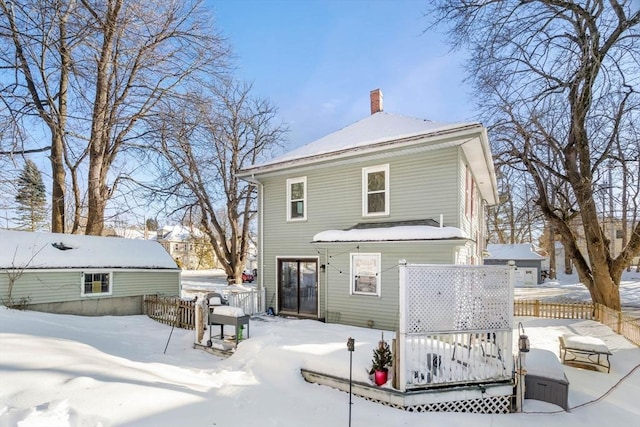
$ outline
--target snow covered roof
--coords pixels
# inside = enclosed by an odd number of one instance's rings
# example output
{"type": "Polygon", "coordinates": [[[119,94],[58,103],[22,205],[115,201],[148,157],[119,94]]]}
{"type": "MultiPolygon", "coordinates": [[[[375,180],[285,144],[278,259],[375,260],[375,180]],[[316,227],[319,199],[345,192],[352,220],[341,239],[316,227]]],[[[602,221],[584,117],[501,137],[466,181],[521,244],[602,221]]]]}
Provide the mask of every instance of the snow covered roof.
{"type": "Polygon", "coordinates": [[[386,142],[407,139],[432,134],[436,134],[461,128],[482,126],[478,123],[447,123],[437,122],[384,112],[378,112],[348,126],[280,156],[248,169],[262,168],[268,165],[282,164],[287,162],[313,158],[313,157],[366,147],[386,142]]]}
{"type": "Polygon", "coordinates": [[[481,192],[490,205],[497,203],[497,193],[492,159],[485,128],[479,122],[453,123],[437,122],[384,112],[378,112],[348,126],[269,161],[246,168],[239,172],[238,176],[247,178],[259,174],[295,167],[310,165],[329,160],[333,161],[337,158],[347,158],[394,148],[412,147],[418,145],[423,149],[435,149],[454,146],[461,146],[476,177],[481,192]]]}
{"type": "Polygon", "coordinates": [[[544,257],[534,252],[534,248],[532,244],[528,243],[523,244],[487,244],[487,251],[491,254],[487,258],[491,259],[516,260],[542,260],[544,257]]]}
{"type": "Polygon", "coordinates": [[[467,237],[461,229],[454,227],[442,227],[424,224],[434,223],[434,220],[425,220],[423,224],[418,224],[414,220],[413,224],[406,224],[402,222],[398,222],[367,224],[360,224],[345,230],[328,230],[315,234],[312,241],[314,243],[325,242],[352,242],[413,241],[436,240],[467,239],[467,237]]]}
{"type": "Polygon", "coordinates": [[[167,269],[178,269],[174,260],[159,243],[147,240],[50,233],[0,230],[0,268],[5,269],[17,268],[38,269],[83,268],[167,269]]]}
{"type": "Polygon", "coordinates": [[[203,233],[199,229],[185,227],[181,225],[175,225],[173,226],[164,226],[157,235],[161,233],[161,237],[155,237],[159,240],[173,241],[182,242],[187,241],[193,237],[198,238],[203,236],[203,233]]]}

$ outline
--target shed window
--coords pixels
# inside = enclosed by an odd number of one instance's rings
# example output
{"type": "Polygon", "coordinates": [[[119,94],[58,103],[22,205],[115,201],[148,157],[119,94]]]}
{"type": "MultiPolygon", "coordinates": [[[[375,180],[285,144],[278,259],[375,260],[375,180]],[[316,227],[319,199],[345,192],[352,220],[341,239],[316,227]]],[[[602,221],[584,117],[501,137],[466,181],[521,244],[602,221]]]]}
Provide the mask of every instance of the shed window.
{"type": "Polygon", "coordinates": [[[350,294],[356,294],[380,296],[380,275],[381,255],[378,253],[351,253],[351,281],[350,294]]]}
{"type": "Polygon", "coordinates": [[[85,272],[83,274],[82,295],[98,295],[111,294],[111,274],[103,272],[85,272]]]}

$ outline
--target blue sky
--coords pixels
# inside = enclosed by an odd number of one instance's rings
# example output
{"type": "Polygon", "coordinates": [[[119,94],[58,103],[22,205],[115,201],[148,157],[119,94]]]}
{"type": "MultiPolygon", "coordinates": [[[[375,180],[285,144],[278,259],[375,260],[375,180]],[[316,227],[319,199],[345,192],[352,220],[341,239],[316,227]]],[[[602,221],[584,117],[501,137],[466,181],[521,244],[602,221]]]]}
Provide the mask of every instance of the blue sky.
{"type": "Polygon", "coordinates": [[[463,54],[450,54],[442,32],[424,32],[429,22],[423,15],[428,2],[420,0],[208,0],[220,29],[227,38],[237,57],[237,77],[254,83],[254,95],[271,100],[278,108],[281,119],[289,125],[288,148],[295,148],[364,118],[369,114],[369,91],[378,88],[384,93],[384,111],[437,121],[450,122],[476,120],[469,87],[463,83],[463,54]]]}

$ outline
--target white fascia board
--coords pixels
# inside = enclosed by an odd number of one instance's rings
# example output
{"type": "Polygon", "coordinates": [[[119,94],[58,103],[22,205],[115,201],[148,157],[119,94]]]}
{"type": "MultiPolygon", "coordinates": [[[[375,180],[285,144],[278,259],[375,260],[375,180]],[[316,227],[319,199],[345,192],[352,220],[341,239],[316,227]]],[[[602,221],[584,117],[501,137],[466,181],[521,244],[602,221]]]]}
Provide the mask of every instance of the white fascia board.
{"type": "Polygon", "coordinates": [[[306,168],[322,166],[318,164],[330,160],[325,166],[334,166],[338,164],[352,162],[355,157],[360,158],[365,155],[375,158],[393,157],[401,154],[405,154],[411,149],[418,151],[430,151],[450,147],[462,145],[471,140],[474,136],[478,136],[483,128],[481,124],[473,124],[462,128],[449,129],[432,133],[385,141],[370,145],[358,147],[286,161],[279,163],[247,168],[239,172],[237,176],[246,180],[256,179],[257,175],[269,176],[283,174],[292,169],[302,171],[306,168]],[[438,139],[455,139],[437,144],[438,139]],[[419,145],[432,142],[433,144],[423,146],[419,145]]]}

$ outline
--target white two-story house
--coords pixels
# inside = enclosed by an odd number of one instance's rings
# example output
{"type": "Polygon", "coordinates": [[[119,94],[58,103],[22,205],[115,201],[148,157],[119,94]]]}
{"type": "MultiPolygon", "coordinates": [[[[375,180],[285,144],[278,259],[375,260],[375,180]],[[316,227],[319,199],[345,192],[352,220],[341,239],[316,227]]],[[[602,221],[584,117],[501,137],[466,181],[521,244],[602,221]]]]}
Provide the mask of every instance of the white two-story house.
{"type": "Polygon", "coordinates": [[[411,263],[444,264],[481,264],[485,238],[484,214],[487,206],[497,203],[496,181],[486,129],[479,123],[440,123],[383,112],[381,91],[375,89],[371,94],[371,115],[355,123],[270,161],[244,169],[239,176],[259,186],[258,258],[259,282],[266,290],[265,306],[280,314],[312,318],[338,323],[395,330],[398,319],[398,264],[401,259],[411,263]]]}

